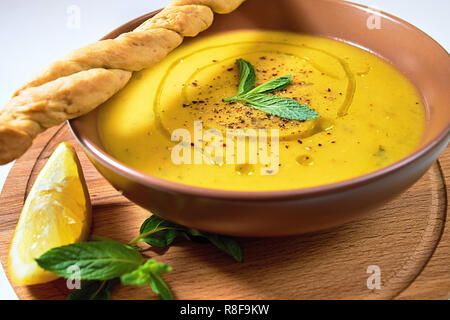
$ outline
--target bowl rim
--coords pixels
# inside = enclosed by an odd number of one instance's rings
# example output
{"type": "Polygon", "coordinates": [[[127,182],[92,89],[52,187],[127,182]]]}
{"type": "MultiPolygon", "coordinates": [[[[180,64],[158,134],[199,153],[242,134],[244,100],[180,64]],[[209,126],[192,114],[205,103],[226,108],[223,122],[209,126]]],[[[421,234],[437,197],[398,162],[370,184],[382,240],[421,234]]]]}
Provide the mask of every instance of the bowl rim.
{"type": "MultiPolygon", "coordinates": [[[[77,119],[67,120],[69,127],[76,140],[89,155],[104,166],[115,173],[151,188],[167,192],[199,197],[206,198],[245,201],[268,201],[288,199],[302,199],[322,196],[340,191],[344,191],[366,185],[381,179],[396,171],[408,166],[424,157],[436,147],[446,140],[448,145],[450,132],[450,118],[447,122],[447,126],[431,141],[415,150],[399,160],[387,166],[365,174],[333,183],[311,187],[303,188],[280,190],[250,191],[242,191],[210,188],[194,186],[175,182],[152,176],[132,168],[102,150],[85,135],[76,124],[77,119]]],[[[368,11],[406,26],[432,40],[445,54],[449,55],[447,51],[433,38],[415,26],[400,18],[380,10],[376,10],[365,5],[343,0],[324,0],[322,1],[337,3],[344,6],[356,7],[360,10],[368,11]]],[[[107,39],[119,35],[118,31],[155,15],[163,9],[159,9],[140,16],[120,26],[101,39],[107,39]]],[[[363,47],[364,50],[369,50],[363,47]]]]}

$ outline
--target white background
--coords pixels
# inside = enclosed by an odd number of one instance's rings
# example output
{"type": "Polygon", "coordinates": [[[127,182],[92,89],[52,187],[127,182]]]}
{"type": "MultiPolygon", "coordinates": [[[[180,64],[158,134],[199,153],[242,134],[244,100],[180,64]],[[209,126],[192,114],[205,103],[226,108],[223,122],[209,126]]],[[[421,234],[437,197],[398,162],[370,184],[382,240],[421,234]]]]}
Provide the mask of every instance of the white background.
{"type": "MultiPolygon", "coordinates": [[[[17,0],[0,0],[0,107],[6,103],[13,92],[23,84],[45,65],[59,58],[73,49],[83,46],[100,38],[123,23],[143,14],[165,6],[170,0],[17,0]],[[71,28],[69,19],[71,5],[80,8],[80,28],[71,28]]],[[[436,40],[448,51],[450,47],[450,20],[448,16],[450,12],[450,0],[353,0],[353,2],[365,4],[390,13],[404,19],[420,28],[436,40]]],[[[0,299],[17,299],[0,266],[0,299]]],[[[0,191],[11,165],[0,167],[0,191]]]]}

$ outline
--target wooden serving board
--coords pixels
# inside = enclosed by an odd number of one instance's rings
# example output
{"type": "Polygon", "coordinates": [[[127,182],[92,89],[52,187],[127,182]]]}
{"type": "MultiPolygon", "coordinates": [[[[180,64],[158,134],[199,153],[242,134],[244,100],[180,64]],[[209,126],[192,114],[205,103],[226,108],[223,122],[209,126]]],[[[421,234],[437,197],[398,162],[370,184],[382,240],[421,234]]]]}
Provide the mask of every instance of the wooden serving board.
{"type": "MultiPolygon", "coordinates": [[[[447,299],[450,295],[450,224],[447,220],[448,199],[446,183],[450,177],[450,153],[447,148],[439,162],[435,163],[423,178],[402,195],[374,213],[332,230],[298,236],[267,239],[239,239],[243,250],[244,264],[237,263],[210,245],[190,242],[180,238],[169,249],[157,249],[146,251],[149,255],[172,266],[174,270],[164,276],[178,299],[447,299]],[[381,269],[381,289],[367,289],[367,279],[371,274],[367,273],[368,267],[375,265],[381,269]]],[[[4,186],[0,199],[0,253],[2,265],[6,267],[6,257],[10,240],[26,196],[36,176],[59,142],[67,141],[76,147],[84,170],[93,205],[93,234],[110,237],[126,243],[137,235],[140,224],[151,214],[121,196],[95,169],[81,150],[65,124],[40,136],[29,151],[14,165],[4,186]]],[[[51,283],[33,286],[13,286],[20,299],[63,299],[69,294],[63,279],[51,283]]],[[[112,297],[116,299],[153,299],[158,298],[146,287],[122,287],[118,286],[112,297]]]]}

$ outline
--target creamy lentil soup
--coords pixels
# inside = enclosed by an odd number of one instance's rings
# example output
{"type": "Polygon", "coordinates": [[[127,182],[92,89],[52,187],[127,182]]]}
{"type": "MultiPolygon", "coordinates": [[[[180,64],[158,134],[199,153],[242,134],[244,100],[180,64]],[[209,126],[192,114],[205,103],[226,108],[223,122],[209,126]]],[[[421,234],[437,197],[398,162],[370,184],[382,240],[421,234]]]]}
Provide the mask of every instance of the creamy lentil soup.
{"type": "MultiPolygon", "coordinates": [[[[283,32],[261,31],[238,31],[194,39],[178,48],[156,66],[134,74],[129,84],[100,108],[99,115],[99,132],[106,151],[125,164],[150,175],[188,185],[219,189],[252,191],[302,188],[329,184],[369,173],[399,160],[409,154],[418,146],[425,128],[425,108],[415,88],[403,75],[387,62],[369,52],[339,41],[317,37],[283,32]],[[223,98],[235,96],[241,78],[236,59],[244,59],[252,64],[255,70],[257,85],[285,75],[291,75],[292,83],[285,88],[269,94],[293,99],[315,110],[319,115],[317,119],[304,121],[292,120],[271,115],[238,101],[224,102],[223,98]],[[278,130],[279,135],[277,171],[267,164],[248,162],[248,156],[243,163],[226,163],[225,158],[226,145],[225,134],[227,129],[250,129],[257,129],[278,130]],[[185,129],[195,138],[195,124],[200,122],[204,130],[215,129],[223,133],[224,140],[220,142],[224,150],[223,161],[203,158],[202,164],[194,164],[195,148],[207,148],[209,142],[191,140],[189,144],[191,163],[177,163],[173,161],[173,150],[181,143],[170,138],[177,129],[185,129]]],[[[269,136],[269,151],[275,151],[269,136]]],[[[244,152],[251,150],[247,145],[244,152]]]]}

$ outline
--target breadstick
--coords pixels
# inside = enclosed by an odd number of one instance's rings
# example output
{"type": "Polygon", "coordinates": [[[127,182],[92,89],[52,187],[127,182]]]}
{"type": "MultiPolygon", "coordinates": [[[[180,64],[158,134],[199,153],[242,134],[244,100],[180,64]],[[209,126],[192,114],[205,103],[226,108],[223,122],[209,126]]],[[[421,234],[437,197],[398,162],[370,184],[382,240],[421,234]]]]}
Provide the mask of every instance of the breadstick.
{"type": "Polygon", "coordinates": [[[231,12],[238,8],[245,0],[188,0],[173,0],[169,6],[175,6],[192,5],[196,4],[206,6],[210,8],[215,12],[221,14],[226,14],[231,12]]]}
{"type": "Polygon", "coordinates": [[[244,0],[173,0],[166,8],[133,31],[121,35],[115,39],[104,40],[96,42],[74,51],[43,69],[29,82],[16,92],[8,103],[0,112],[0,164],[5,164],[18,158],[30,147],[34,138],[46,129],[87,113],[103,103],[125,86],[131,77],[132,72],[147,68],[161,61],[165,56],[182,43],[183,37],[187,36],[191,37],[208,28],[213,23],[213,12],[225,14],[235,10],[244,0]]]}

